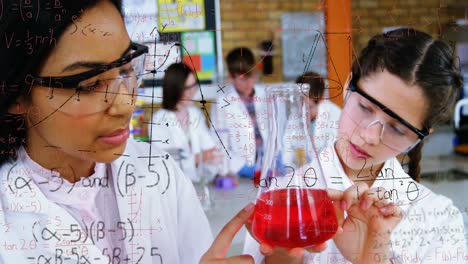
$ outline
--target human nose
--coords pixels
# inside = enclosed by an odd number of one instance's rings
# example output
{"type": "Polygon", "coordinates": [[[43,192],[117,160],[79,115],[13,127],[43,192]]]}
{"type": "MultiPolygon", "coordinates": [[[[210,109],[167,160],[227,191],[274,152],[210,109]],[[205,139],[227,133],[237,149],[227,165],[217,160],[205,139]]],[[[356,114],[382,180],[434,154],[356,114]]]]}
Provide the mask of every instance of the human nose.
{"type": "Polygon", "coordinates": [[[382,133],[384,128],[384,124],[383,122],[379,120],[375,120],[366,126],[361,129],[361,136],[368,144],[375,145],[379,144],[381,139],[382,133]]]}
{"type": "Polygon", "coordinates": [[[193,87],[190,91],[189,93],[190,99],[193,99],[197,92],[197,91],[196,87],[193,87]]]}
{"type": "Polygon", "coordinates": [[[119,81],[118,88],[114,99],[109,108],[108,113],[111,115],[123,115],[130,114],[134,112],[136,107],[135,105],[136,97],[136,91],[133,90],[137,87],[132,88],[125,78],[121,77],[119,81]]]}

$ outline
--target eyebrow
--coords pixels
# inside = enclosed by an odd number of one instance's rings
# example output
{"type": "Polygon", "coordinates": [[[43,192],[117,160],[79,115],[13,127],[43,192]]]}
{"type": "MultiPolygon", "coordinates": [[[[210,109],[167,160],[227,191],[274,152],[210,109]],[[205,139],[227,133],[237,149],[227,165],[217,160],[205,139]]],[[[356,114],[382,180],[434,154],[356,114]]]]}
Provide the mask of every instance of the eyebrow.
{"type": "Polygon", "coordinates": [[[374,104],[384,112],[391,117],[395,119],[400,122],[408,128],[412,130],[413,132],[417,133],[420,139],[422,135],[422,138],[428,135],[429,134],[427,128],[423,127],[423,129],[422,130],[415,127],[410,123],[404,119],[387,107],[374,98],[369,95],[365,92],[357,85],[356,81],[352,79],[349,85],[354,86],[355,91],[374,104]]]}
{"type": "MultiPolygon", "coordinates": [[[[107,62],[93,61],[77,61],[65,67],[62,71],[62,72],[71,71],[81,68],[91,68],[89,69],[100,67],[100,66],[108,64],[107,62]]],[[[131,42],[121,55],[120,57],[122,57],[129,53],[132,47],[131,42]]]]}

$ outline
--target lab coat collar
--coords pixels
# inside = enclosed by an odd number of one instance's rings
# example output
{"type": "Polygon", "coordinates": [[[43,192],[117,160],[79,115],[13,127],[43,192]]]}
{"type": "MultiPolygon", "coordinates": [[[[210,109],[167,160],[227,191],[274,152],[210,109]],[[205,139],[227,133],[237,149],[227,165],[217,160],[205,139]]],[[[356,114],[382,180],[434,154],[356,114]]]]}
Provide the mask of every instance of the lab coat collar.
{"type": "MultiPolygon", "coordinates": [[[[65,241],[77,239],[76,235],[80,234],[82,242],[89,230],[82,229],[80,224],[63,208],[54,202],[49,200],[41,191],[38,186],[25,171],[31,170],[23,156],[10,166],[1,166],[8,170],[7,182],[0,183],[2,187],[0,191],[3,195],[3,205],[11,206],[20,197],[21,204],[31,206],[17,206],[14,211],[9,210],[5,217],[6,222],[14,221],[23,223],[27,227],[33,227],[40,239],[41,230],[49,230],[62,240],[56,243],[60,246],[65,241]],[[59,218],[51,219],[47,216],[56,216],[59,218]],[[31,213],[28,217],[23,213],[31,213]],[[62,234],[70,234],[67,238],[62,234]]],[[[134,158],[137,152],[134,146],[137,142],[128,143],[124,153],[110,164],[120,217],[123,226],[126,230],[125,246],[128,254],[133,247],[135,251],[135,246],[132,241],[131,237],[142,235],[136,224],[143,226],[149,226],[150,217],[142,215],[150,211],[147,201],[142,202],[142,187],[132,183],[138,182],[138,175],[145,175],[142,168],[148,168],[147,159],[134,158]]],[[[88,260],[92,263],[107,263],[108,257],[104,255],[98,247],[92,244],[89,239],[84,243],[76,243],[72,245],[78,253],[86,249],[93,258],[88,260]]],[[[51,256],[55,256],[57,247],[53,239],[44,250],[51,256]]],[[[146,239],[143,245],[140,239],[139,246],[151,249],[151,241],[146,239]]],[[[112,255],[112,251],[104,253],[112,255]]]]}
{"type": "MultiPolygon", "coordinates": [[[[108,257],[104,256],[99,248],[86,240],[86,243],[73,243],[68,247],[63,247],[69,241],[78,239],[78,233],[82,242],[88,230],[83,230],[78,222],[63,208],[46,197],[28,174],[28,169],[32,173],[34,173],[23,157],[18,159],[12,164],[4,165],[8,171],[7,182],[2,183],[2,189],[0,192],[3,193],[2,203],[7,206],[11,206],[16,202],[16,208],[8,210],[4,217],[5,223],[14,222],[16,226],[21,226],[31,229],[27,232],[32,232],[36,239],[38,245],[41,244],[41,254],[46,257],[50,255],[53,259],[58,254],[63,253],[62,258],[69,257],[72,259],[77,259],[70,248],[75,248],[78,255],[85,250],[89,251],[89,256],[93,256],[93,259],[88,258],[89,263],[107,263],[108,257]],[[46,241],[43,237],[52,237],[46,241]]],[[[37,257],[34,250],[30,250],[28,254],[37,257]]],[[[80,263],[85,263],[85,259],[78,257],[80,263]]]]}
{"type": "Polygon", "coordinates": [[[47,170],[30,158],[25,149],[22,146],[18,151],[18,160],[21,160],[24,164],[25,168],[29,168],[25,172],[26,175],[35,182],[37,186],[47,199],[55,203],[74,207],[79,206],[83,206],[90,207],[94,201],[101,188],[103,188],[101,184],[108,182],[106,171],[106,165],[103,163],[96,163],[95,166],[93,175],[86,177],[82,177],[79,181],[72,183],[60,176],[60,173],[52,170],[47,170]]]}

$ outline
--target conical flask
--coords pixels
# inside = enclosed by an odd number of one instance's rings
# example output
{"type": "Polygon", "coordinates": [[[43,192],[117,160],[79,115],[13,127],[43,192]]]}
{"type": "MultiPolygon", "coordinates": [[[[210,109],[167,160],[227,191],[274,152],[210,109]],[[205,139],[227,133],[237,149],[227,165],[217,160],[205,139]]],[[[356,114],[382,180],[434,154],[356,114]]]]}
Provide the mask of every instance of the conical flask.
{"type": "Polygon", "coordinates": [[[307,97],[309,88],[307,84],[278,84],[267,87],[267,95],[270,131],[266,146],[261,175],[259,185],[260,193],[257,199],[252,224],[252,233],[256,239],[269,245],[288,248],[301,247],[306,247],[320,244],[333,237],[338,227],[336,216],[332,202],[327,195],[327,182],[310,134],[310,123],[307,97]]]}

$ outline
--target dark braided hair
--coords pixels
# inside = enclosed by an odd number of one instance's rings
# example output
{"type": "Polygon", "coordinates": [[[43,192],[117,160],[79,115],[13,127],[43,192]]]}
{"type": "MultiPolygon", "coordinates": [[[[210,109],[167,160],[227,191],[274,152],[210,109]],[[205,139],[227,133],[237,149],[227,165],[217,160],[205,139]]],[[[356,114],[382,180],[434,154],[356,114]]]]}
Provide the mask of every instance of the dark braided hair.
{"type": "Polygon", "coordinates": [[[419,182],[421,177],[420,178],[420,173],[421,169],[419,165],[420,162],[422,157],[422,150],[424,143],[424,141],[420,141],[417,145],[408,152],[408,156],[410,160],[409,164],[408,165],[408,173],[415,181],[419,182]]]}

